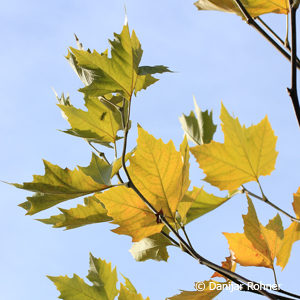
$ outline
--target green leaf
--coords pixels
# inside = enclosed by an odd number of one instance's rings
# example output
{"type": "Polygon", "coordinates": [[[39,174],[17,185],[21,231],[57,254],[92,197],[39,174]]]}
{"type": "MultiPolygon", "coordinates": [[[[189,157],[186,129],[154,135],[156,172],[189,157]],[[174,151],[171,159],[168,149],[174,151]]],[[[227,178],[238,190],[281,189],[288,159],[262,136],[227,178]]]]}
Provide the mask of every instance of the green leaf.
{"type": "Polygon", "coordinates": [[[189,117],[183,114],[179,119],[180,122],[184,131],[190,140],[199,145],[210,143],[216,130],[217,125],[214,125],[212,117],[212,112],[209,113],[208,110],[202,112],[198,106],[194,97],[195,113],[191,110],[189,117]]]}
{"type": "MultiPolygon", "coordinates": [[[[141,294],[137,294],[137,292],[134,292],[126,287],[121,283],[120,288],[120,293],[118,299],[119,300],[144,300],[144,299],[141,294]]],[[[150,300],[148,296],[145,300],[150,300]]]]}
{"type": "Polygon", "coordinates": [[[172,244],[166,237],[159,233],[160,234],[155,234],[149,237],[145,238],[138,242],[133,243],[132,247],[129,251],[132,255],[136,261],[145,261],[151,259],[158,261],[167,261],[169,256],[166,247],[172,245],[172,244]]]}
{"type": "Polygon", "coordinates": [[[125,281],[125,287],[130,291],[134,293],[138,293],[137,292],[135,288],[129,279],[129,278],[126,277],[122,274],[121,274],[125,281]]]}
{"type": "Polygon", "coordinates": [[[185,206],[187,211],[186,219],[182,222],[186,224],[217,208],[218,207],[223,204],[231,198],[227,197],[219,197],[212,194],[209,194],[202,188],[193,187],[193,191],[187,191],[182,201],[180,202],[178,210],[180,210],[181,206],[185,206]]]}
{"type": "Polygon", "coordinates": [[[78,169],[70,170],[67,168],[63,169],[44,160],[45,172],[45,176],[35,175],[34,174],[32,182],[26,182],[22,184],[13,184],[15,187],[31,191],[36,192],[32,197],[28,197],[26,202],[19,205],[27,210],[27,214],[31,215],[51,207],[61,202],[104,190],[110,186],[110,175],[111,169],[105,161],[93,154],[91,162],[89,166],[82,169],[79,167],[78,169]],[[95,175],[95,170],[98,170],[99,174],[95,175]]]}
{"type": "Polygon", "coordinates": [[[84,69],[90,71],[89,75],[91,74],[89,81],[85,80],[88,86],[79,90],[87,95],[92,96],[104,96],[111,93],[116,93],[120,94],[128,100],[130,100],[133,94],[136,93],[142,89],[146,89],[150,85],[157,81],[151,74],[156,73],[168,72],[169,71],[165,66],[144,67],[139,68],[139,64],[141,60],[143,51],[134,31],[130,34],[128,25],[124,25],[121,34],[114,34],[115,38],[113,41],[110,41],[111,47],[111,58],[104,54],[100,54],[95,50],[91,53],[87,51],[70,48],[72,53],[68,55],[69,60],[76,58],[76,66],[84,69]]]}
{"type": "Polygon", "coordinates": [[[107,146],[111,143],[114,143],[120,137],[117,137],[117,132],[122,129],[122,125],[120,112],[102,103],[98,98],[92,97],[85,97],[85,105],[89,111],[84,111],[73,106],[58,105],[66,116],[68,121],[72,128],[63,132],[73,135],[107,146]]]}
{"type": "Polygon", "coordinates": [[[48,219],[37,219],[46,224],[53,225],[54,228],[59,228],[66,227],[66,230],[72,229],[83,226],[91,224],[105,222],[110,221],[113,219],[107,215],[107,211],[104,206],[95,196],[90,196],[92,197],[85,198],[85,206],[79,204],[76,208],[72,208],[68,210],[60,208],[58,209],[63,213],[58,215],[49,217],[48,219]]]}
{"type": "Polygon", "coordinates": [[[83,279],[75,274],[71,279],[67,276],[61,276],[57,277],[47,276],[56,286],[60,293],[59,299],[70,300],[113,300],[117,296],[118,292],[116,286],[117,280],[117,275],[116,268],[112,269],[110,263],[106,263],[106,260],[97,259],[90,253],[90,267],[89,272],[87,277],[93,284],[93,286],[86,284],[83,279]]]}

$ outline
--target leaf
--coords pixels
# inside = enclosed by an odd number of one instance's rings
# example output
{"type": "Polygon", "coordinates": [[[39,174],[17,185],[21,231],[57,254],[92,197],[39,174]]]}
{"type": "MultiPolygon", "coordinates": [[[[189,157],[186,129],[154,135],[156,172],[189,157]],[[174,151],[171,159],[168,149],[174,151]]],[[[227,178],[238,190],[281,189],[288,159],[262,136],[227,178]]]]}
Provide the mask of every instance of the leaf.
{"type": "Polygon", "coordinates": [[[87,277],[93,284],[93,286],[86,284],[83,279],[75,274],[71,279],[67,276],[61,276],[57,277],[47,276],[56,286],[60,293],[59,299],[70,300],[113,300],[118,293],[116,286],[117,278],[116,267],[113,271],[111,268],[111,264],[106,262],[105,260],[97,259],[90,254],[90,268],[89,273],[87,277]]]}
{"type": "MultiPolygon", "coordinates": [[[[128,169],[131,178],[134,184],[142,194],[156,209],[158,211],[162,210],[163,214],[172,223],[175,219],[175,214],[179,203],[188,188],[190,181],[188,178],[188,155],[185,150],[182,150],[186,156],[185,159],[180,152],[176,151],[175,146],[171,140],[168,144],[164,144],[161,139],[157,140],[143,129],[139,126],[138,131],[137,147],[134,155],[130,159],[130,165],[128,169]]],[[[183,148],[187,148],[187,143],[184,144],[183,148]]]]}
{"type": "Polygon", "coordinates": [[[201,291],[181,291],[181,293],[172,297],[166,299],[173,300],[210,300],[212,299],[222,292],[223,288],[223,286],[227,285],[227,283],[223,283],[212,280],[208,280],[210,281],[204,281],[200,283],[197,283],[202,288],[202,284],[203,286],[203,290],[201,291]],[[219,288],[219,289],[214,288],[216,284],[219,288]]]}
{"type": "MultiPolygon", "coordinates": [[[[250,14],[254,18],[259,16],[263,14],[272,13],[284,14],[288,14],[289,10],[288,2],[285,0],[241,0],[241,1],[246,9],[250,14]]],[[[227,12],[231,13],[235,13],[240,16],[243,16],[240,10],[233,0],[199,0],[193,4],[200,10],[215,10],[227,12]]]]}
{"type": "Polygon", "coordinates": [[[26,182],[22,184],[13,184],[15,187],[31,191],[36,192],[32,197],[27,197],[27,201],[19,205],[27,210],[27,214],[31,215],[51,207],[61,202],[104,190],[110,186],[110,177],[111,169],[105,161],[93,154],[89,167],[70,170],[67,168],[63,169],[44,160],[45,172],[45,176],[35,175],[34,174],[32,182],[26,182]]]}
{"type": "Polygon", "coordinates": [[[180,203],[179,202],[178,211],[185,210],[186,218],[184,218],[183,223],[186,224],[190,222],[215,209],[230,199],[230,197],[219,197],[212,194],[209,194],[202,188],[193,187],[193,191],[187,191],[184,197],[180,203]]]}
{"type": "Polygon", "coordinates": [[[166,247],[172,245],[170,241],[164,236],[162,234],[158,233],[143,239],[138,242],[133,243],[132,247],[129,251],[132,255],[136,261],[145,261],[151,259],[158,261],[167,261],[169,256],[166,247]]]}
{"type": "MultiPolygon", "coordinates": [[[[290,226],[286,229],[284,231],[284,237],[281,248],[280,249],[277,255],[277,265],[281,266],[283,270],[284,269],[289,259],[294,242],[300,240],[300,223],[296,222],[292,222],[290,226]]],[[[299,219],[300,217],[300,186],[298,190],[294,195],[293,207],[297,218],[299,219]]]]}
{"type": "Polygon", "coordinates": [[[269,221],[268,225],[264,227],[259,221],[257,217],[256,212],[251,200],[247,195],[248,201],[248,211],[247,215],[243,215],[244,225],[244,233],[224,233],[224,234],[228,241],[230,250],[233,251],[236,262],[243,266],[257,266],[269,268],[273,268],[274,260],[280,248],[283,237],[283,230],[281,218],[278,214],[271,220],[269,221]]]}
{"type": "Polygon", "coordinates": [[[212,141],[212,143],[193,147],[192,146],[191,151],[194,156],[206,175],[204,180],[217,187],[222,190],[233,190],[245,183],[251,181],[257,181],[259,176],[264,175],[268,175],[274,170],[276,159],[278,153],[275,149],[276,142],[276,138],[268,120],[267,115],[259,124],[248,127],[241,126],[238,119],[235,119],[229,115],[226,109],[222,104],[221,114],[220,118],[223,122],[222,127],[224,134],[224,144],[212,141]]]}
{"type": "Polygon", "coordinates": [[[58,105],[66,116],[68,121],[72,128],[63,132],[73,135],[90,140],[101,144],[107,146],[111,143],[114,143],[120,137],[117,137],[117,132],[122,129],[122,125],[120,112],[111,108],[109,108],[104,104],[97,98],[93,97],[85,97],[85,105],[89,111],[84,111],[73,106],[58,105]]]}
{"type": "Polygon", "coordinates": [[[118,281],[116,268],[115,267],[112,271],[111,263],[106,263],[106,261],[105,260],[97,259],[91,254],[90,255],[90,267],[87,278],[88,278],[90,282],[92,282],[94,286],[96,286],[100,289],[104,290],[106,297],[105,299],[112,300],[117,296],[118,292],[116,285],[117,281],[118,281]]]}
{"type": "Polygon", "coordinates": [[[37,219],[45,224],[49,224],[56,228],[66,227],[66,230],[72,229],[83,226],[91,224],[105,222],[110,221],[113,219],[107,215],[107,211],[104,206],[95,196],[90,196],[92,197],[85,198],[85,206],[79,204],[76,208],[72,208],[68,210],[60,208],[58,209],[63,213],[55,216],[52,216],[48,219],[37,219]]]}
{"type": "MultiPolygon", "coordinates": [[[[122,159],[121,157],[117,159],[112,163],[112,172],[111,177],[115,176],[120,169],[121,169],[122,165],[122,159]]],[[[130,157],[134,154],[135,150],[135,147],[132,151],[128,152],[125,156],[125,162],[127,162],[130,157]]]]}
{"type": "Polygon", "coordinates": [[[198,106],[194,97],[195,113],[191,110],[189,117],[183,114],[179,119],[179,120],[184,131],[188,138],[196,144],[200,145],[210,143],[216,130],[217,125],[214,125],[212,118],[212,112],[209,113],[208,110],[202,112],[198,106]]]}
{"type": "MultiPolygon", "coordinates": [[[[227,257],[225,257],[225,261],[222,262],[222,267],[228,270],[230,270],[234,272],[236,267],[236,263],[235,263],[233,254],[231,252],[231,255],[227,257]]],[[[215,272],[211,277],[211,278],[218,277],[225,278],[227,281],[227,278],[223,275],[218,272],[215,272]]]]}
{"type": "Polygon", "coordinates": [[[126,287],[121,283],[120,286],[120,293],[118,299],[119,300],[149,300],[151,299],[148,297],[145,299],[143,297],[141,294],[137,294],[137,292],[134,292],[126,287]]]}
{"type": "Polygon", "coordinates": [[[131,235],[133,243],[139,241],[146,237],[150,236],[161,231],[164,225],[156,223],[156,217],[148,208],[136,193],[131,189],[123,186],[119,186],[110,189],[100,194],[96,194],[96,196],[105,206],[108,212],[108,216],[111,216],[113,219],[112,223],[120,226],[112,231],[118,234],[131,235]]]}
{"type": "Polygon", "coordinates": [[[129,279],[129,278],[126,277],[122,274],[121,274],[125,281],[125,287],[130,291],[134,293],[138,293],[137,292],[135,288],[129,279]]]}
{"type": "Polygon", "coordinates": [[[100,54],[94,50],[91,54],[89,51],[79,50],[70,47],[71,51],[76,60],[79,67],[91,72],[92,76],[91,83],[84,88],[79,90],[90,96],[104,96],[111,93],[119,93],[128,100],[130,100],[133,94],[142,89],[146,89],[150,85],[157,81],[151,74],[156,73],[160,73],[170,71],[165,67],[161,66],[149,67],[143,67],[139,70],[139,64],[141,60],[143,51],[134,31],[130,34],[128,25],[126,24],[123,28],[121,34],[114,34],[115,38],[113,41],[110,41],[111,47],[111,58],[104,54],[100,54]]]}

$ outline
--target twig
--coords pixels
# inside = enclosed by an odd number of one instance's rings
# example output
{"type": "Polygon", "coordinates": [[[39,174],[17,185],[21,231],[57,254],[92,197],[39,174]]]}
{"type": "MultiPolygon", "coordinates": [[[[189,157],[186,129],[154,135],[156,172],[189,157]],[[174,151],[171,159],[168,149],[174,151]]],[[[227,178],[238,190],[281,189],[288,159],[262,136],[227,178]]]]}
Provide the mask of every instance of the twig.
{"type": "Polygon", "coordinates": [[[166,233],[163,231],[161,231],[162,236],[163,235],[168,239],[174,244],[174,246],[180,247],[180,244],[174,239],[166,233]]]}
{"type": "MultiPolygon", "coordinates": [[[[114,141],[114,145],[115,159],[117,159],[117,154],[118,156],[117,151],[117,146],[116,141],[114,141]]],[[[125,183],[124,182],[121,176],[119,170],[116,174],[118,178],[121,183],[125,183]]]]}
{"type": "Polygon", "coordinates": [[[268,200],[268,199],[263,193],[263,197],[259,196],[256,194],[250,191],[246,188],[243,185],[242,187],[242,191],[243,193],[246,192],[251,196],[259,200],[260,200],[269,205],[278,211],[279,211],[283,214],[291,219],[291,221],[294,221],[300,223],[300,219],[298,219],[277,206],[275,204],[268,200]]]}
{"type": "Polygon", "coordinates": [[[291,88],[288,88],[288,92],[292,101],[294,109],[298,121],[299,127],[300,125],[300,109],[298,97],[297,86],[297,44],[296,23],[296,12],[297,8],[293,4],[293,0],[289,0],[290,5],[291,23],[291,77],[291,88]]]}
{"type": "MultiPolygon", "coordinates": [[[[267,40],[286,58],[290,61],[291,61],[291,55],[282,48],[269,34],[258,25],[246,9],[240,0],[234,0],[234,1],[242,13],[245,18],[247,23],[254,28],[267,40]]],[[[300,63],[296,65],[300,70],[300,63]]]]}
{"type": "MultiPolygon", "coordinates": [[[[157,211],[147,199],[143,195],[135,185],[132,180],[126,166],[125,158],[127,145],[127,141],[129,129],[130,112],[131,100],[128,104],[128,109],[127,118],[125,121],[125,98],[123,101],[122,118],[124,125],[124,141],[122,155],[122,166],[126,175],[128,179],[128,183],[127,186],[133,190],[141,199],[147,206],[148,208],[157,218],[162,223],[175,235],[179,242],[179,243],[188,254],[194,258],[201,264],[206,266],[213,270],[218,272],[228,278],[239,284],[243,283],[247,285],[248,289],[244,291],[259,293],[265,296],[270,299],[287,299],[285,298],[280,298],[280,296],[275,295],[263,289],[256,290],[250,287],[249,289],[249,283],[254,285],[259,283],[250,280],[236,273],[215,264],[206,259],[197,253],[180,235],[170,224],[167,220],[164,215],[157,211]]],[[[300,296],[297,297],[300,299],[300,296]]]]}
{"type": "Polygon", "coordinates": [[[93,142],[91,142],[86,139],[87,143],[97,152],[99,156],[103,158],[108,164],[110,164],[106,157],[104,152],[99,151],[92,143],[93,142]]]}

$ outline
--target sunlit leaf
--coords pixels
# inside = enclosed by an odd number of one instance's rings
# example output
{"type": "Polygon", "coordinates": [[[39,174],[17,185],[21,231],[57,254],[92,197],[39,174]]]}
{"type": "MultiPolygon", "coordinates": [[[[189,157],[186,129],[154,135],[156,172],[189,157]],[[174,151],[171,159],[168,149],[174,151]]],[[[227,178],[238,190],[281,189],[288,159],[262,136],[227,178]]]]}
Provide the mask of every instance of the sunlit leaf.
{"type": "MultiPolygon", "coordinates": [[[[225,261],[222,262],[222,267],[228,270],[230,270],[234,272],[236,268],[236,262],[234,260],[233,254],[229,255],[231,256],[225,257],[225,261]]],[[[213,278],[218,277],[225,278],[227,281],[227,278],[223,275],[218,272],[216,272],[210,277],[213,278]]]]}
{"type": "Polygon", "coordinates": [[[133,243],[133,244],[130,250],[129,250],[132,255],[136,261],[145,261],[151,259],[159,261],[167,261],[169,256],[166,247],[172,245],[172,244],[166,237],[159,233],[154,235],[153,235],[143,239],[138,242],[133,243]]]}
{"type": "Polygon", "coordinates": [[[140,294],[139,294],[136,292],[134,292],[130,289],[129,289],[121,283],[120,286],[120,293],[118,299],[119,300],[150,300],[150,298],[149,297],[145,298],[140,294]]]}
{"type": "Polygon", "coordinates": [[[250,198],[248,196],[248,211],[247,215],[243,215],[244,223],[244,233],[224,233],[224,234],[228,241],[230,250],[234,253],[235,259],[236,262],[243,266],[257,266],[269,268],[273,268],[275,258],[281,246],[284,234],[281,219],[278,213],[265,227],[260,223],[257,217],[255,209],[250,198]]]}
{"type": "Polygon", "coordinates": [[[93,97],[85,97],[85,105],[88,110],[86,111],[79,109],[75,108],[74,106],[58,105],[66,116],[68,121],[72,128],[66,131],[66,133],[87,139],[93,142],[96,142],[104,145],[108,145],[115,142],[118,138],[117,133],[122,127],[121,116],[119,111],[109,108],[104,104],[97,98],[93,97]]]}
{"type": "Polygon", "coordinates": [[[92,197],[85,198],[85,205],[77,205],[77,208],[66,209],[58,208],[63,213],[55,216],[51,216],[51,217],[47,219],[37,219],[46,224],[53,225],[54,228],[60,228],[64,227],[67,229],[72,229],[90,224],[105,222],[110,221],[113,219],[107,215],[107,211],[103,205],[95,196],[90,196],[92,197]]]}
{"type": "MultiPolygon", "coordinates": [[[[241,0],[242,3],[251,16],[254,17],[261,16],[259,15],[270,13],[287,14],[289,11],[289,5],[287,0],[241,0]]],[[[198,0],[194,5],[200,10],[215,10],[227,12],[231,13],[235,13],[238,15],[242,16],[241,12],[235,1],[231,0],[198,0]]]]}
{"type": "MultiPolygon", "coordinates": [[[[112,172],[111,177],[115,176],[122,166],[122,159],[121,157],[117,159],[113,162],[112,167],[112,172]]],[[[134,154],[135,148],[132,151],[128,152],[125,156],[125,162],[127,162],[130,157],[134,154]]]]}
{"type": "Polygon", "coordinates": [[[134,155],[130,159],[130,165],[128,169],[132,180],[135,185],[144,196],[158,211],[162,210],[163,214],[171,221],[175,221],[175,215],[178,204],[187,190],[190,183],[188,176],[189,162],[188,164],[187,142],[185,141],[181,148],[182,153],[177,151],[172,141],[165,145],[160,138],[159,141],[141,128],[138,128],[139,135],[137,141],[137,147],[134,155]]]}
{"type": "Polygon", "coordinates": [[[132,236],[132,241],[135,242],[142,240],[144,238],[160,232],[162,230],[163,224],[158,224],[156,221],[156,217],[148,208],[136,193],[131,189],[123,186],[119,186],[106,191],[103,193],[95,195],[105,206],[108,211],[108,216],[111,216],[113,219],[112,223],[120,226],[112,231],[116,233],[128,235],[132,236]]]}
{"type": "Polygon", "coordinates": [[[220,143],[213,141],[211,143],[193,147],[191,151],[194,156],[206,175],[204,180],[217,187],[222,190],[233,190],[245,183],[251,181],[257,181],[259,176],[264,175],[268,175],[274,170],[277,154],[275,148],[276,142],[276,138],[266,116],[259,124],[248,127],[241,126],[238,119],[231,117],[223,105],[220,118],[223,122],[222,127],[224,134],[224,143],[220,143]]]}
{"type": "Polygon", "coordinates": [[[31,191],[36,192],[32,197],[27,197],[27,201],[19,205],[27,210],[27,214],[31,215],[51,207],[61,202],[104,190],[110,186],[110,181],[111,167],[103,160],[93,154],[91,162],[89,166],[84,168],[79,167],[78,169],[70,170],[67,168],[63,169],[44,160],[45,171],[45,175],[33,175],[33,182],[26,182],[22,184],[12,184],[19,188],[31,191]]]}
{"type": "Polygon", "coordinates": [[[91,83],[87,82],[89,85],[79,90],[90,96],[103,96],[112,93],[119,93],[128,100],[130,100],[133,94],[142,89],[146,89],[150,85],[157,81],[151,74],[156,73],[168,72],[169,71],[166,67],[160,66],[138,68],[141,60],[143,51],[134,31],[130,34],[128,25],[126,24],[123,28],[121,34],[114,34],[115,38],[114,40],[110,41],[111,47],[111,58],[104,54],[100,54],[96,51],[91,52],[82,50],[78,50],[71,47],[71,54],[68,55],[69,60],[75,57],[78,66],[89,71],[92,76],[91,83]]]}
{"type": "Polygon", "coordinates": [[[93,287],[84,282],[85,281],[75,274],[71,279],[67,276],[61,276],[57,277],[49,276],[48,277],[56,286],[60,294],[59,298],[66,300],[113,300],[117,296],[118,292],[116,286],[117,280],[117,276],[116,269],[112,270],[110,263],[106,263],[105,260],[97,259],[90,254],[90,268],[89,273],[87,277],[92,284],[93,282],[93,287]]]}
{"type": "MultiPolygon", "coordinates": [[[[284,237],[281,248],[277,255],[277,265],[281,266],[283,270],[286,265],[289,259],[294,242],[300,240],[300,223],[296,222],[292,222],[290,226],[286,229],[284,231],[284,237]]],[[[294,195],[293,207],[297,218],[299,219],[300,217],[300,186],[298,190],[294,195]]]]}
{"type": "Polygon", "coordinates": [[[213,124],[212,116],[212,112],[209,113],[208,110],[203,112],[201,111],[196,102],[194,97],[195,112],[191,111],[189,117],[183,114],[179,119],[179,120],[184,131],[188,138],[196,144],[200,145],[208,143],[212,140],[217,126],[213,124]]]}

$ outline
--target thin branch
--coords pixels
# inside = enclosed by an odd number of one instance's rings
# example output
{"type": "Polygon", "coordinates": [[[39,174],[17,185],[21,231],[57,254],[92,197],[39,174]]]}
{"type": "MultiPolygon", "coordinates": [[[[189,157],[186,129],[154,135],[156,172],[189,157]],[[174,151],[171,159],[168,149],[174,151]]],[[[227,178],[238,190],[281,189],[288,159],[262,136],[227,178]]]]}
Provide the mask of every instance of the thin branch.
{"type": "MultiPolygon", "coordinates": [[[[114,147],[115,159],[117,159],[117,154],[118,156],[117,151],[117,145],[115,140],[114,143],[114,147]]],[[[121,176],[119,170],[116,174],[118,178],[121,183],[125,183],[124,182],[121,176]]]]}
{"type": "MultiPolygon", "coordinates": [[[[165,216],[156,210],[152,205],[143,195],[135,185],[132,180],[126,166],[125,158],[127,145],[127,141],[129,129],[130,112],[131,102],[130,100],[128,104],[128,109],[127,118],[125,121],[125,106],[126,100],[124,98],[123,103],[122,112],[122,120],[124,124],[124,141],[122,155],[122,166],[126,175],[127,175],[128,181],[127,187],[133,190],[141,199],[147,206],[150,211],[156,216],[158,220],[162,223],[175,235],[183,249],[191,256],[197,260],[201,265],[204,265],[215,271],[216,271],[238,284],[244,283],[247,287],[246,291],[257,293],[265,296],[270,299],[286,299],[271,293],[263,289],[256,290],[252,288],[250,284],[255,285],[259,283],[250,280],[236,273],[215,264],[206,259],[197,253],[180,235],[170,224],[167,220],[165,216]]],[[[300,296],[297,297],[300,299],[300,296]]]]}
{"type": "Polygon", "coordinates": [[[194,249],[189,238],[185,229],[185,226],[181,226],[181,228],[185,236],[188,243],[192,249],[194,249]]]}
{"type": "Polygon", "coordinates": [[[293,0],[289,0],[290,5],[291,23],[291,77],[291,88],[288,88],[288,92],[292,101],[294,109],[298,121],[299,127],[300,125],[300,109],[298,97],[297,86],[297,43],[296,22],[296,12],[297,8],[293,5],[293,0]]]}
{"type": "Polygon", "coordinates": [[[106,157],[104,152],[99,151],[92,143],[93,142],[91,142],[86,139],[87,143],[97,152],[99,156],[103,158],[108,164],[110,164],[106,157]]]}
{"type": "MultiPolygon", "coordinates": [[[[290,61],[291,61],[291,55],[286,51],[262,28],[258,25],[246,9],[240,0],[234,0],[234,1],[242,13],[245,18],[247,23],[255,29],[269,42],[286,58],[290,61]]],[[[296,65],[300,70],[300,63],[296,65]]]]}
{"type": "Polygon", "coordinates": [[[251,196],[259,200],[260,200],[269,205],[278,211],[279,211],[283,214],[291,219],[291,221],[292,221],[300,223],[300,219],[297,218],[291,215],[282,209],[280,208],[270,201],[269,201],[267,197],[263,194],[263,197],[259,196],[256,194],[250,191],[246,188],[243,186],[242,185],[242,190],[243,194],[245,192],[249,194],[251,196]]]}
{"type": "Polygon", "coordinates": [[[274,266],[273,264],[272,268],[274,277],[274,280],[277,287],[278,285],[278,283],[276,273],[274,266]]]}
{"type": "Polygon", "coordinates": [[[174,239],[166,233],[163,231],[161,231],[162,236],[163,235],[168,239],[174,244],[174,246],[180,247],[180,244],[174,239]]]}

